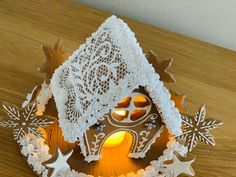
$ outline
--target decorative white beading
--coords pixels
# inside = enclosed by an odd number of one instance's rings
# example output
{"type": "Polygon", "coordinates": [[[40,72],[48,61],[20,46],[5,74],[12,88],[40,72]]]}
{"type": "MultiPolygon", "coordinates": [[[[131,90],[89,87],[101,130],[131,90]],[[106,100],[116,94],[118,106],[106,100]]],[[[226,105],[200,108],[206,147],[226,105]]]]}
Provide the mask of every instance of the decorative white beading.
{"type": "Polygon", "coordinates": [[[50,85],[48,85],[45,83],[44,82],[41,86],[41,88],[39,94],[36,99],[37,103],[37,107],[38,109],[37,114],[39,115],[43,115],[44,112],[46,108],[46,106],[49,100],[50,99],[52,98],[52,94],[51,90],[50,85]]]}
{"type": "MultiPolygon", "coordinates": [[[[49,153],[49,147],[45,144],[44,143],[44,139],[40,138],[37,137],[31,134],[29,134],[22,138],[21,138],[19,142],[21,146],[21,152],[27,159],[28,164],[32,166],[33,170],[39,175],[43,177],[47,177],[48,175],[48,170],[42,163],[46,161],[52,157],[49,153]]],[[[137,173],[132,172],[122,175],[118,176],[121,177],[171,177],[170,173],[166,172],[164,162],[168,160],[172,160],[174,155],[174,152],[177,151],[180,155],[184,156],[186,155],[188,151],[186,147],[181,144],[173,139],[172,139],[167,143],[167,147],[168,148],[163,151],[163,155],[158,158],[158,160],[154,160],[149,163],[151,164],[144,169],[140,169],[137,173]]],[[[63,169],[59,170],[56,174],[57,177],[93,177],[92,175],[88,175],[80,172],[78,172],[70,168],[65,169],[64,167],[63,169]]]]}
{"type": "MultiPolygon", "coordinates": [[[[52,92],[50,87],[51,86],[45,83],[44,82],[41,86],[40,90],[36,98],[37,106],[37,115],[43,115],[44,112],[46,108],[46,106],[50,98],[51,100],[52,96],[52,92]]],[[[26,107],[30,102],[30,101],[34,101],[32,99],[34,93],[38,87],[39,86],[35,86],[31,92],[27,94],[27,95],[24,102],[22,104],[22,108],[26,107]]]]}

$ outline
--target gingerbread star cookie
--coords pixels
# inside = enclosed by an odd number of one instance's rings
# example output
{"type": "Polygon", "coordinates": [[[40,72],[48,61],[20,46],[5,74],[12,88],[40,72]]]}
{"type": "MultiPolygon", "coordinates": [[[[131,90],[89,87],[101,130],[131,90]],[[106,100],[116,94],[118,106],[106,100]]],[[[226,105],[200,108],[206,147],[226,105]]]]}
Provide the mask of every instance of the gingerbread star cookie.
{"type": "Polygon", "coordinates": [[[71,150],[69,151],[64,154],[63,155],[61,151],[58,147],[56,152],[55,150],[55,152],[52,158],[45,162],[43,162],[44,165],[49,168],[48,176],[53,177],[55,177],[58,172],[62,170],[65,170],[71,167],[69,165],[67,162],[68,160],[71,156],[73,152],[73,150],[71,150]]]}
{"type": "Polygon", "coordinates": [[[18,141],[19,140],[27,134],[29,133],[33,134],[38,137],[42,137],[43,136],[42,132],[40,132],[39,128],[47,127],[48,126],[52,124],[53,124],[55,119],[47,116],[42,117],[36,115],[37,109],[37,104],[35,101],[23,108],[19,108],[15,106],[7,104],[3,104],[4,111],[5,111],[9,118],[10,119],[4,120],[0,120],[0,126],[4,127],[11,128],[13,129],[13,133],[14,139],[18,141]]]}
{"type": "Polygon", "coordinates": [[[198,109],[194,116],[190,116],[185,114],[182,114],[182,116],[183,134],[175,138],[179,139],[183,139],[185,140],[185,144],[188,148],[189,153],[190,152],[196,147],[197,143],[199,140],[205,143],[210,145],[215,146],[215,142],[213,137],[211,133],[208,131],[211,129],[217,128],[218,126],[223,124],[223,122],[218,120],[210,119],[205,119],[206,113],[206,111],[205,106],[203,106],[199,109],[198,109]]]}
{"type": "Polygon", "coordinates": [[[46,74],[45,79],[46,84],[49,84],[50,82],[50,80],[56,68],[57,69],[67,58],[68,60],[69,55],[68,54],[64,52],[63,48],[63,44],[61,39],[58,39],[57,43],[53,47],[45,45],[42,47],[45,55],[46,57],[46,61],[39,69],[40,72],[46,74]]]}
{"type": "Polygon", "coordinates": [[[146,55],[147,60],[152,64],[155,70],[160,76],[160,80],[164,81],[165,82],[176,82],[176,81],[173,75],[168,71],[167,71],[169,67],[170,67],[173,60],[174,59],[171,59],[161,60],[154,52],[150,50],[146,55]]]}
{"type": "Polygon", "coordinates": [[[173,100],[175,102],[175,106],[178,108],[181,113],[184,113],[185,111],[185,109],[183,105],[184,101],[186,97],[186,95],[184,94],[180,94],[171,89],[170,88],[171,100],[173,100]]]}
{"type": "Polygon", "coordinates": [[[175,177],[176,177],[180,175],[180,174],[184,174],[192,176],[196,175],[191,165],[195,160],[197,158],[193,157],[182,157],[179,153],[175,151],[174,153],[173,160],[163,162],[166,168],[167,173],[171,175],[168,176],[175,177]]]}

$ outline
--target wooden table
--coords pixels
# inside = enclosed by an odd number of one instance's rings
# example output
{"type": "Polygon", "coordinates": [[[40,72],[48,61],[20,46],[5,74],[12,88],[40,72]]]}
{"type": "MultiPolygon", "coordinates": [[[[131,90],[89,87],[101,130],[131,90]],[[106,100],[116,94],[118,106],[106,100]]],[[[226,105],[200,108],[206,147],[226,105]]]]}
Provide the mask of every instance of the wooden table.
{"type": "MultiPolygon", "coordinates": [[[[213,131],[217,145],[216,147],[208,146],[202,143],[191,153],[198,156],[193,166],[198,177],[204,177],[222,176],[229,177],[236,176],[236,79],[236,52],[235,52],[187,37],[148,25],[124,18],[124,19],[135,33],[141,46],[145,52],[151,49],[163,58],[169,57],[173,57],[174,61],[171,71],[176,76],[177,84],[169,84],[168,87],[174,88],[178,91],[187,94],[186,103],[187,112],[193,114],[196,108],[203,104],[207,104],[207,109],[208,117],[212,117],[220,119],[224,121],[224,125],[213,131]]],[[[66,51],[71,52],[78,48],[92,32],[96,31],[97,28],[110,14],[95,9],[84,5],[69,1],[55,0],[21,0],[23,1],[1,0],[0,6],[0,101],[7,101],[20,105],[26,94],[34,85],[39,84],[43,81],[43,77],[37,70],[40,64],[44,62],[45,58],[41,49],[42,44],[53,44],[60,36],[64,41],[66,51]]],[[[0,175],[5,177],[34,176],[34,174],[20,154],[18,147],[12,137],[11,130],[0,128],[0,175]]]]}

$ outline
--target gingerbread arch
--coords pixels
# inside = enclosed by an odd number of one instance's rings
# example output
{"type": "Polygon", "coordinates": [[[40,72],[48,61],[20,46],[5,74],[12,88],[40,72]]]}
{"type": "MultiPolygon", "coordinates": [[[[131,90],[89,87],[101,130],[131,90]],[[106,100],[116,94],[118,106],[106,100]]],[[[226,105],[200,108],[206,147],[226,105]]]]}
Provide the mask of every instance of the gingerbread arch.
{"type": "Polygon", "coordinates": [[[158,111],[155,104],[151,100],[149,96],[147,91],[142,87],[138,88],[140,89],[136,89],[131,93],[130,97],[132,97],[129,102],[129,104],[119,108],[118,110],[127,109],[131,108],[137,110],[142,110],[145,108],[145,104],[142,108],[141,105],[136,106],[140,109],[133,108],[134,100],[135,96],[144,96],[148,99],[149,103],[148,110],[145,114],[135,118],[137,119],[132,121],[128,115],[122,119],[117,120],[113,115],[113,109],[107,114],[100,118],[96,124],[90,127],[90,129],[86,131],[84,135],[80,140],[80,144],[84,146],[82,147],[83,151],[83,155],[85,156],[85,160],[89,162],[97,160],[101,157],[101,150],[104,143],[107,138],[112,134],[121,131],[125,131],[131,134],[132,138],[132,144],[128,156],[132,158],[144,158],[146,153],[150,148],[151,146],[156,140],[160,135],[163,129],[164,124],[158,111]]]}

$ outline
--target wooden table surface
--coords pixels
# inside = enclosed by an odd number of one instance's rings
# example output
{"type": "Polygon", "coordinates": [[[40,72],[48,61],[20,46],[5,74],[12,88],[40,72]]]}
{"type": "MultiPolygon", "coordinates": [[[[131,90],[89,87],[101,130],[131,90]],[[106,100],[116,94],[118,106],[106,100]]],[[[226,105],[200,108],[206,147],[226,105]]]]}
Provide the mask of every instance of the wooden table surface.
{"type": "MultiPolygon", "coordinates": [[[[148,25],[124,18],[125,21],[136,34],[141,46],[145,52],[150,49],[159,54],[160,58],[173,57],[174,61],[170,71],[174,74],[177,80],[177,84],[169,84],[168,86],[182,93],[186,93],[187,97],[185,103],[187,112],[193,114],[196,108],[203,104],[207,105],[207,115],[224,121],[224,125],[217,129],[212,131],[215,137],[217,146],[213,147],[200,143],[192,153],[198,156],[193,166],[196,172],[196,176],[203,177],[219,177],[223,176],[228,177],[236,176],[236,84],[236,52],[235,52],[187,37],[148,25]]],[[[24,99],[27,92],[32,89],[34,85],[39,84],[43,81],[43,76],[36,70],[45,60],[41,47],[44,44],[53,44],[59,36],[64,40],[65,48],[70,53],[80,46],[92,32],[96,31],[97,28],[110,14],[95,9],[72,1],[50,0],[23,0],[19,1],[15,0],[0,0],[0,101],[6,101],[20,105],[24,99]]],[[[13,139],[11,130],[0,128],[0,176],[9,177],[26,177],[35,176],[20,153],[18,147],[13,139]]]]}

